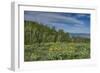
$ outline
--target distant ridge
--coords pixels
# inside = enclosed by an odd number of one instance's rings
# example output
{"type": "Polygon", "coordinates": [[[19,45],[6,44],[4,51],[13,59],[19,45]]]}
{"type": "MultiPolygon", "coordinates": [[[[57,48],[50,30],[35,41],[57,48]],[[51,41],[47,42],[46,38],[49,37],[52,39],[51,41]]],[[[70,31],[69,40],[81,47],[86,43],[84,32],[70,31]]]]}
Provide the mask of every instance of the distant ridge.
{"type": "Polygon", "coordinates": [[[90,38],[90,33],[70,33],[70,36],[73,37],[81,37],[86,38],[90,38]]]}

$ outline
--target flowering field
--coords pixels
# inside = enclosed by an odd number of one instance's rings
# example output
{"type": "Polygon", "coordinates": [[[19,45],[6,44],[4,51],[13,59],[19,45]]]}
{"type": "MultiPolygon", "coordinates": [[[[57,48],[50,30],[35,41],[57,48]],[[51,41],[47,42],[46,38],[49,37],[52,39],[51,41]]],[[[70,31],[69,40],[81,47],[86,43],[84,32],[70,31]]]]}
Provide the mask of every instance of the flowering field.
{"type": "Polygon", "coordinates": [[[23,46],[25,47],[25,51],[24,54],[25,52],[24,59],[26,61],[37,61],[52,60],[63,60],[78,59],[85,59],[90,58],[90,44],[88,43],[63,43],[58,42],[54,43],[39,43],[41,44],[36,43],[32,45],[27,45],[23,46]]]}

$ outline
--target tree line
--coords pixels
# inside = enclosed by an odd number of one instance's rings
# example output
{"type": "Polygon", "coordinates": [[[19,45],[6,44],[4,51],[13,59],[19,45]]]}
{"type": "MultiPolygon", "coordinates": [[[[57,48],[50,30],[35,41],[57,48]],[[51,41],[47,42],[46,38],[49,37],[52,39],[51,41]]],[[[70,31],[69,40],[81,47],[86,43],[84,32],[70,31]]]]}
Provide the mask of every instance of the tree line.
{"type": "Polygon", "coordinates": [[[39,23],[31,21],[26,21],[25,19],[24,24],[24,41],[25,45],[31,45],[35,43],[40,43],[55,42],[80,42],[78,41],[83,42],[89,42],[89,39],[76,37],[77,38],[74,38],[70,37],[70,33],[66,32],[63,32],[65,31],[61,29],[57,30],[56,29],[55,27],[50,27],[46,25],[39,23]]]}

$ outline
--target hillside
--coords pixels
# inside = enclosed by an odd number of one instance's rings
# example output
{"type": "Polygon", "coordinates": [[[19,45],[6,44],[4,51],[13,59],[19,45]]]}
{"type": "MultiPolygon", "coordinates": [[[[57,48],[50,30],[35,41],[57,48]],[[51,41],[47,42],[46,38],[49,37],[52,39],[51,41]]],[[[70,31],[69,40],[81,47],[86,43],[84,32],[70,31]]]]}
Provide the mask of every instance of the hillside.
{"type": "Polygon", "coordinates": [[[37,23],[38,22],[26,21],[25,20],[24,29],[25,36],[24,34],[25,38],[25,44],[39,43],[44,42],[68,42],[70,40],[69,33],[68,32],[64,32],[61,28],[58,32],[55,28],[56,27],[50,27],[46,25],[37,23]]]}
{"type": "Polygon", "coordinates": [[[70,37],[70,33],[66,32],[63,32],[65,31],[61,29],[57,30],[56,29],[55,27],[50,27],[44,24],[39,23],[31,21],[24,21],[24,61],[39,61],[43,60],[41,61],[48,60],[58,60],[73,59],[83,59],[90,58],[90,40],[89,38],[77,37],[70,37]]]}

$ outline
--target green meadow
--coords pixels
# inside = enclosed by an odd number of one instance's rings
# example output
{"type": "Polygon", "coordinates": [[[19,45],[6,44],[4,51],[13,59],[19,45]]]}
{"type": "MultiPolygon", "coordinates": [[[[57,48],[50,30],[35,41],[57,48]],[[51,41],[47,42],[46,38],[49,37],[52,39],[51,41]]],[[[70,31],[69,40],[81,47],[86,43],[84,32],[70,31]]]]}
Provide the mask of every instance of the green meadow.
{"type": "Polygon", "coordinates": [[[71,37],[69,32],[64,32],[64,30],[60,29],[62,30],[56,30],[55,27],[50,27],[46,25],[35,22],[28,21],[24,21],[24,61],[40,61],[55,60],[66,60],[81,59],[86,59],[90,58],[90,38],[78,37],[71,37]]]}

